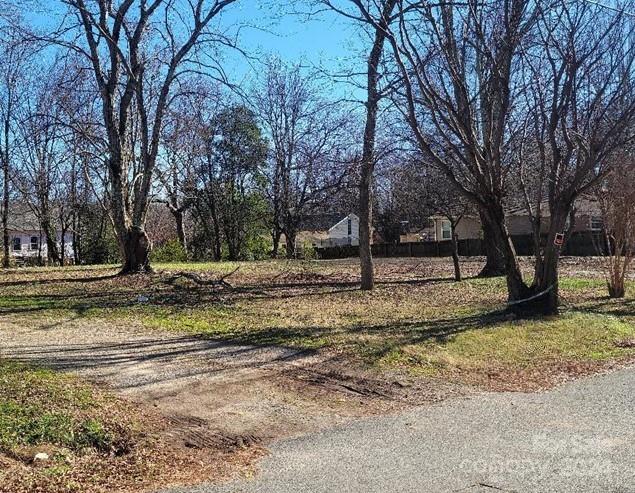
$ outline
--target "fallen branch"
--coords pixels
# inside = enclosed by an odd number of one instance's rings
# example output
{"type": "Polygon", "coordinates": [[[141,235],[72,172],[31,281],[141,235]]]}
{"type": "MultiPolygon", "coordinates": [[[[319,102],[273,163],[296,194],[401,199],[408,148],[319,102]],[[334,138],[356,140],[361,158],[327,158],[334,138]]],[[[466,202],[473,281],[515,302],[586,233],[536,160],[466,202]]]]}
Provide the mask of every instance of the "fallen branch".
{"type": "Polygon", "coordinates": [[[173,284],[178,278],[185,278],[192,281],[198,285],[201,286],[220,287],[232,290],[235,288],[226,280],[231,276],[238,271],[240,267],[235,267],[237,268],[218,279],[205,279],[197,274],[190,272],[185,272],[183,271],[175,273],[168,281],[169,284],[173,284]]]}

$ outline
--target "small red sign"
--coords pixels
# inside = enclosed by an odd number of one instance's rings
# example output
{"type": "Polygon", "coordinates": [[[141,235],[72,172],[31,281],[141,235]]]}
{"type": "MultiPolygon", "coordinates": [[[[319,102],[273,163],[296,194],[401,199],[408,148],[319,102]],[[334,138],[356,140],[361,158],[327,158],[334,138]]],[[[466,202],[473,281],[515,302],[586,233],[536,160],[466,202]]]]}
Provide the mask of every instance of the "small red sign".
{"type": "Polygon", "coordinates": [[[558,246],[562,246],[564,243],[564,238],[566,236],[562,233],[558,233],[555,235],[554,244],[558,246]]]}

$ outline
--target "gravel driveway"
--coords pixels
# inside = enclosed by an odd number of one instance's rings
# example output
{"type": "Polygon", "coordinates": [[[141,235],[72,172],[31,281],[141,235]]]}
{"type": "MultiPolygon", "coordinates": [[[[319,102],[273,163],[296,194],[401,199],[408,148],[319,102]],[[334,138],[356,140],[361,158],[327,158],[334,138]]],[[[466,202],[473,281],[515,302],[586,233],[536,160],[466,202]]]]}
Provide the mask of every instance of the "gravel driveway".
{"type": "Polygon", "coordinates": [[[342,365],[326,355],[285,347],[236,344],[133,326],[118,326],[110,321],[80,318],[50,321],[31,319],[27,325],[16,319],[4,318],[0,324],[0,357],[41,364],[63,371],[71,371],[91,380],[105,383],[118,394],[153,407],[176,423],[178,428],[193,428],[222,434],[255,437],[266,444],[274,440],[332,427],[360,417],[408,407],[410,402],[432,402],[459,392],[455,387],[441,384],[402,387],[397,381],[387,383],[355,372],[349,365],[341,371],[342,365]]]}
{"type": "Polygon", "coordinates": [[[635,366],[609,374],[576,381],[552,391],[538,394],[495,393],[450,400],[395,416],[368,419],[305,437],[281,441],[271,447],[271,455],[261,463],[262,472],[251,480],[243,480],[224,485],[172,490],[168,493],[310,493],[333,492],[341,493],[432,492],[596,492],[635,493],[635,366]]]}

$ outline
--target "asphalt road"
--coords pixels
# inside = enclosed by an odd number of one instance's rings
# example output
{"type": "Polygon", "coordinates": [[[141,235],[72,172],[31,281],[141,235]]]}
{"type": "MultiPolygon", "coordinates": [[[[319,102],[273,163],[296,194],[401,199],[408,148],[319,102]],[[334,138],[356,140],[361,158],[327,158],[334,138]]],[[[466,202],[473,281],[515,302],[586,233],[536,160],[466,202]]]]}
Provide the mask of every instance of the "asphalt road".
{"type": "Polygon", "coordinates": [[[635,492],[635,366],[612,373],[576,381],[551,391],[538,394],[489,394],[450,400],[395,416],[366,419],[320,433],[278,442],[271,447],[271,454],[261,462],[259,473],[253,478],[220,485],[171,490],[170,493],[296,493],[453,492],[614,492],[635,492]]]}

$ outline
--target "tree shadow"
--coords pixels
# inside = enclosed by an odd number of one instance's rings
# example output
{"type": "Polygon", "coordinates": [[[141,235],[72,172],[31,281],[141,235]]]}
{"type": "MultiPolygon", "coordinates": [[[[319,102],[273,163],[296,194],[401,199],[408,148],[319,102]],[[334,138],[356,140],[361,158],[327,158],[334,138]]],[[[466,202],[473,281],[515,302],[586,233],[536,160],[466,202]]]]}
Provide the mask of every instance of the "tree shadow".
{"type": "Polygon", "coordinates": [[[3,354],[15,361],[42,365],[57,371],[91,372],[99,378],[108,380],[115,388],[128,389],[160,383],[172,382],[198,376],[211,375],[226,371],[238,371],[242,369],[262,369],[280,364],[297,362],[312,355],[313,351],[299,348],[281,347],[266,347],[255,345],[243,345],[197,336],[175,336],[163,338],[150,338],[121,342],[99,342],[80,344],[59,344],[26,346],[9,344],[3,347],[3,354]]]}
{"type": "Polygon", "coordinates": [[[577,305],[571,309],[575,311],[604,315],[610,315],[618,317],[635,317],[635,298],[625,298],[617,299],[604,296],[595,298],[589,302],[577,305]]]}
{"type": "Polygon", "coordinates": [[[76,283],[80,284],[87,283],[91,283],[113,279],[120,276],[117,274],[108,274],[110,275],[69,278],[70,277],[62,278],[29,279],[25,280],[5,281],[0,281],[0,289],[4,287],[31,286],[62,284],[72,284],[76,283]]]}

